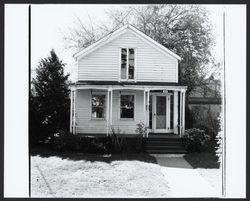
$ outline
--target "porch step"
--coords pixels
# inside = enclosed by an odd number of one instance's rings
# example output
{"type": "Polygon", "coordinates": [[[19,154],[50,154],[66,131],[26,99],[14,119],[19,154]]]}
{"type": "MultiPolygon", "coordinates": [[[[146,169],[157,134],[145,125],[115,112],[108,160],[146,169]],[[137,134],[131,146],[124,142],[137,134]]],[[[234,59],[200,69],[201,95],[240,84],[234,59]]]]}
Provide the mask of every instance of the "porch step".
{"type": "Polygon", "coordinates": [[[165,147],[170,146],[178,146],[182,143],[174,141],[167,142],[169,141],[147,141],[146,144],[146,146],[161,146],[165,147]]]}
{"type": "Polygon", "coordinates": [[[186,150],[149,150],[151,151],[147,151],[147,153],[154,154],[185,154],[186,152],[186,150]]]}
{"type": "Polygon", "coordinates": [[[164,133],[150,133],[149,132],[148,137],[155,138],[160,138],[158,137],[167,138],[180,138],[179,135],[178,135],[171,133],[166,133],[168,134],[164,133]]]}
{"type": "Polygon", "coordinates": [[[167,150],[165,149],[170,150],[180,150],[184,149],[184,147],[180,145],[171,146],[171,145],[166,146],[162,146],[154,145],[155,146],[150,145],[146,145],[146,149],[151,150],[157,150],[155,149],[160,150],[167,150]]]}
{"type": "Polygon", "coordinates": [[[155,153],[164,154],[168,153],[175,154],[182,154],[186,153],[186,151],[182,143],[182,139],[179,136],[175,135],[158,135],[153,134],[146,138],[145,147],[146,152],[151,153],[155,153]]]}
{"type": "Polygon", "coordinates": [[[183,140],[180,138],[160,138],[162,137],[157,138],[153,137],[155,138],[148,137],[148,139],[147,137],[148,141],[153,142],[180,142],[183,140]]]}

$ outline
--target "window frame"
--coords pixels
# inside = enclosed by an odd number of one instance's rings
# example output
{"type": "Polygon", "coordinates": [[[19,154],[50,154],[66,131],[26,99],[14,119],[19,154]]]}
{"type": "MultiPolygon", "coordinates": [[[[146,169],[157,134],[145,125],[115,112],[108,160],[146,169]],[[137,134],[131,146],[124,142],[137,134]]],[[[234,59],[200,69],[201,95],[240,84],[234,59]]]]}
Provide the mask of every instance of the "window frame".
{"type": "Polygon", "coordinates": [[[133,47],[120,47],[119,52],[119,82],[121,81],[132,82],[136,82],[136,69],[137,53],[137,48],[133,47]],[[121,64],[122,60],[121,57],[122,49],[126,49],[127,50],[126,69],[126,79],[122,79],[121,76],[121,64]],[[129,79],[129,49],[133,49],[134,51],[134,79],[129,79]]]}
{"type": "Polygon", "coordinates": [[[106,109],[107,111],[107,94],[104,92],[90,92],[90,120],[97,120],[99,121],[106,120],[107,113],[106,109]],[[92,116],[92,110],[93,112],[92,108],[93,110],[92,101],[93,95],[104,95],[105,97],[105,103],[103,107],[104,109],[104,117],[102,118],[97,118],[92,116]]]}
{"type": "Polygon", "coordinates": [[[119,105],[118,112],[118,116],[119,120],[126,121],[134,121],[136,118],[136,93],[128,92],[124,93],[120,93],[119,96],[119,100],[118,107],[119,105]],[[134,97],[134,108],[133,106],[134,110],[134,113],[133,118],[122,118],[121,115],[121,96],[124,95],[133,95],[134,97]]]}

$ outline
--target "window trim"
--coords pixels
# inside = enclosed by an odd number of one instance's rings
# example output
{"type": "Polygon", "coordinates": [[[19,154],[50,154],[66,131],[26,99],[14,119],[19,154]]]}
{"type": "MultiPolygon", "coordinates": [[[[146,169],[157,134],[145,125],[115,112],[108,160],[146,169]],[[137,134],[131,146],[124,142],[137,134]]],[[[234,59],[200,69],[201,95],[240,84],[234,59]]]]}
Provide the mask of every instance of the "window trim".
{"type": "Polygon", "coordinates": [[[130,92],[120,92],[119,94],[119,98],[118,107],[119,105],[118,110],[118,119],[122,121],[134,121],[136,118],[136,93],[130,92]],[[134,117],[132,118],[121,118],[121,95],[133,95],[134,97],[134,117]]]}
{"type": "Polygon", "coordinates": [[[105,92],[101,92],[93,91],[95,92],[91,91],[93,92],[90,91],[90,120],[94,120],[101,121],[107,120],[106,119],[107,110],[106,112],[107,109],[107,94],[105,92]],[[104,109],[105,109],[104,114],[104,118],[98,118],[92,117],[92,99],[93,95],[103,95],[105,96],[105,100],[104,109]]]}
{"type": "Polygon", "coordinates": [[[118,72],[119,76],[119,82],[124,82],[122,81],[131,82],[136,82],[136,69],[137,53],[137,48],[133,47],[120,47],[119,50],[119,74],[118,72]],[[122,49],[127,49],[127,58],[126,73],[126,79],[122,79],[121,76],[121,55],[122,49]],[[128,78],[129,72],[129,49],[134,49],[134,79],[130,79],[128,78]]]}

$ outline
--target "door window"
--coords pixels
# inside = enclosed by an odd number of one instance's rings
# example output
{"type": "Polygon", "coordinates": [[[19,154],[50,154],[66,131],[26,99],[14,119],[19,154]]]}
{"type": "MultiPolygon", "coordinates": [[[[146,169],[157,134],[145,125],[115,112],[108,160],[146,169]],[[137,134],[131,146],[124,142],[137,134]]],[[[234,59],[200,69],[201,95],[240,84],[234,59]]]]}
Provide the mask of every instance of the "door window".
{"type": "Polygon", "coordinates": [[[166,129],[166,96],[156,96],[156,129],[166,129]]]}

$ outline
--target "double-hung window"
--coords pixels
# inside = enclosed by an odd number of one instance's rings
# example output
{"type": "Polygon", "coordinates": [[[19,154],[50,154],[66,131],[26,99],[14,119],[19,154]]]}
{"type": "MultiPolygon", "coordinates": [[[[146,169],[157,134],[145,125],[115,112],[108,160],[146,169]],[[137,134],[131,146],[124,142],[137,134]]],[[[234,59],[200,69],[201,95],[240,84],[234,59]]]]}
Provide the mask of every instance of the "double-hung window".
{"type": "Polygon", "coordinates": [[[121,51],[121,65],[120,69],[121,73],[120,76],[121,80],[134,80],[135,78],[135,50],[132,48],[122,48],[121,51]]]}
{"type": "Polygon", "coordinates": [[[125,119],[133,119],[134,117],[134,95],[128,94],[130,95],[120,95],[120,118],[125,119]]]}
{"type": "Polygon", "coordinates": [[[94,119],[104,119],[105,117],[105,95],[103,94],[92,94],[91,105],[92,110],[91,117],[94,119]]]}

